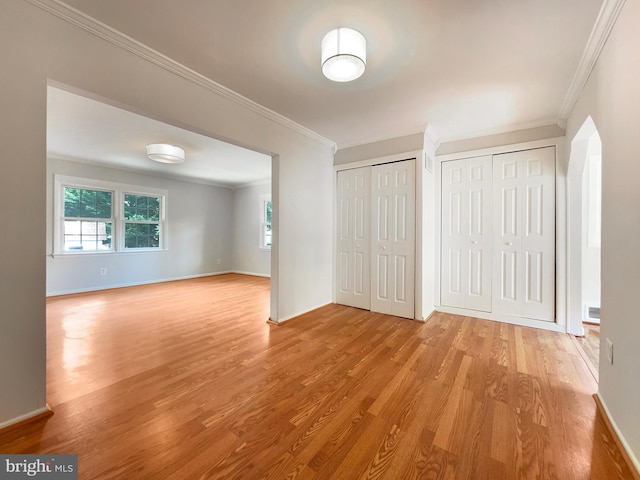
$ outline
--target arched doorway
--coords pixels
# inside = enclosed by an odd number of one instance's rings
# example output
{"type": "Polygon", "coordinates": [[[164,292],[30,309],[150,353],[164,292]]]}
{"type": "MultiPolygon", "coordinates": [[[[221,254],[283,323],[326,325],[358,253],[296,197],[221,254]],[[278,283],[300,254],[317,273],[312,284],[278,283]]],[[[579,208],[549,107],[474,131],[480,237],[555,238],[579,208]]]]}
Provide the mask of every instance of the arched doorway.
{"type": "MultiPolygon", "coordinates": [[[[567,179],[568,191],[568,332],[577,336],[585,336],[585,322],[599,324],[600,314],[600,247],[602,146],[596,125],[591,117],[587,118],[572,140],[567,179]]],[[[591,348],[596,341],[595,349],[599,347],[595,333],[587,331],[592,334],[591,348]]]]}

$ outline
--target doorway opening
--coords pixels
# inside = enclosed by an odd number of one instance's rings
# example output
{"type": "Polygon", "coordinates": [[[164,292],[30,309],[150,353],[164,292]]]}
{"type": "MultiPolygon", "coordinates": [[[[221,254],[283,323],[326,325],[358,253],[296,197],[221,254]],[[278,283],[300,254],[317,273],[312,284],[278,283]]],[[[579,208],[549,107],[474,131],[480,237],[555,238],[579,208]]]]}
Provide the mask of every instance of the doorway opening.
{"type": "Polygon", "coordinates": [[[568,238],[569,252],[569,296],[568,319],[569,333],[575,335],[586,360],[597,380],[598,374],[600,343],[600,300],[601,278],[601,220],[602,144],[597,128],[592,118],[588,117],[572,141],[568,172],[569,212],[568,238]]]}
{"type": "Polygon", "coordinates": [[[271,230],[267,239],[264,235],[263,198],[271,199],[272,157],[163,120],[159,120],[89,93],[56,84],[47,87],[47,292],[49,296],[235,272],[266,277],[271,277],[271,230]],[[179,146],[187,153],[185,163],[171,164],[152,162],[145,153],[145,145],[160,142],[179,146]],[[156,200],[156,213],[141,209],[139,200],[156,200]],[[129,233],[144,230],[141,241],[130,241],[129,233]],[[73,201],[69,194],[75,192],[89,199],[73,201]],[[99,205],[89,202],[91,195],[100,197],[99,205]],[[131,198],[138,201],[135,211],[129,205],[131,198]],[[86,240],[71,242],[72,234],[86,240]]]}
{"type": "MultiPolygon", "coordinates": [[[[241,292],[255,286],[257,303],[250,314],[256,325],[265,323],[270,315],[269,295],[275,295],[269,279],[272,273],[271,250],[271,216],[272,173],[278,158],[217,139],[188,127],[152,118],[145,113],[89,93],[55,83],[47,86],[46,282],[47,316],[59,320],[47,325],[48,396],[53,404],[108,381],[121,379],[88,367],[94,358],[102,358],[105,371],[116,372],[108,366],[114,350],[107,342],[97,341],[96,331],[100,328],[107,338],[121,339],[122,335],[111,322],[98,320],[116,294],[118,287],[132,287],[142,295],[166,287],[162,300],[171,300],[176,312],[189,311],[184,303],[190,295],[175,295],[178,280],[186,286],[179,291],[185,292],[228,280],[229,288],[222,288],[216,300],[231,306],[236,301],[232,287],[241,292]],[[154,163],[145,153],[147,144],[159,142],[179,146],[187,153],[183,164],[154,163]],[[51,305],[69,304],[65,298],[85,299],[58,316],[51,305]],[[263,196],[269,199],[269,218],[263,218],[263,196]],[[268,220],[268,237],[262,233],[268,220]],[[66,374],[67,380],[54,387],[66,374]]],[[[126,300],[132,320],[155,311],[155,318],[166,317],[170,309],[158,310],[126,300]]],[[[173,343],[159,341],[155,353],[173,343]]],[[[145,356],[141,354],[140,361],[128,363],[141,366],[145,356]]],[[[126,368],[119,372],[126,376],[132,371],[126,368]]],[[[149,360],[159,357],[148,354],[149,360]]]]}

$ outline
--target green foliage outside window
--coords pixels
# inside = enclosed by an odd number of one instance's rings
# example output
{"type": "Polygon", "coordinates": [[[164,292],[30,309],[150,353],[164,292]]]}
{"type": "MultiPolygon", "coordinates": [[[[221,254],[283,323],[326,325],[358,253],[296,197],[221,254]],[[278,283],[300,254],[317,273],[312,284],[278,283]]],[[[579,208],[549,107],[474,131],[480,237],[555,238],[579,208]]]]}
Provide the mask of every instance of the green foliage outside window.
{"type": "Polygon", "coordinates": [[[160,232],[159,225],[153,224],[125,223],[125,248],[158,248],[160,245],[160,232]]]}
{"type": "Polygon", "coordinates": [[[124,194],[125,245],[125,248],[160,248],[160,220],[161,198],[153,196],[129,194],[124,194]]]}
{"type": "Polygon", "coordinates": [[[155,197],[142,195],[124,194],[124,220],[160,221],[160,197],[155,197]]]}
{"type": "Polygon", "coordinates": [[[65,187],[64,192],[64,251],[98,251],[111,249],[112,229],[112,210],[113,192],[71,187],[65,187]]]}
{"type": "Polygon", "coordinates": [[[270,201],[266,201],[265,204],[265,221],[270,224],[272,220],[272,202],[270,201]]]}
{"type": "Polygon", "coordinates": [[[111,219],[112,215],[112,192],[108,191],[93,190],[67,187],[64,191],[64,217],[111,219]]]}
{"type": "Polygon", "coordinates": [[[263,203],[263,210],[264,221],[262,225],[263,230],[262,233],[262,247],[271,247],[272,243],[272,228],[271,224],[272,218],[272,202],[269,200],[265,200],[263,203]]]}

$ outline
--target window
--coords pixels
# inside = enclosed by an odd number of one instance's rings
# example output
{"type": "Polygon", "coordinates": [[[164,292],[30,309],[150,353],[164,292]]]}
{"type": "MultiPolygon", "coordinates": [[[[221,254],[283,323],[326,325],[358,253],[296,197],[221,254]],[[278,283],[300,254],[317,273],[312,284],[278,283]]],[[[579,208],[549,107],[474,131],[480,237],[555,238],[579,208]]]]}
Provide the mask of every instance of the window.
{"type": "Polygon", "coordinates": [[[164,239],[166,227],[165,211],[166,191],[155,189],[56,175],[55,180],[55,196],[54,207],[57,220],[54,225],[54,254],[101,253],[153,250],[161,250],[166,248],[164,239]]]}
{"type": "Polygon", "coordinates": [[[125,249],[136,248],[160,248],[160,215],[161,197],[157,196],[153,196],[130,194],[124,193],[124,231],[125,238],[124,245],[125,249]]]}
{"type": "Polygon", "coordinates": [[[108,191],[69,187],[64,187],[64,212],[63,247],[64,252],[75,251],[108,251],[112,249],[113,201],[113,192],[108,191]]]}
{"type": "Polygon", "coordinates": [[[271,223],[272,217],[272,203],[270,197],[263,197],[261,200],[261,233],[260,246],[261,248],[270,249],[272,242],[272,227],[271,223]]]}

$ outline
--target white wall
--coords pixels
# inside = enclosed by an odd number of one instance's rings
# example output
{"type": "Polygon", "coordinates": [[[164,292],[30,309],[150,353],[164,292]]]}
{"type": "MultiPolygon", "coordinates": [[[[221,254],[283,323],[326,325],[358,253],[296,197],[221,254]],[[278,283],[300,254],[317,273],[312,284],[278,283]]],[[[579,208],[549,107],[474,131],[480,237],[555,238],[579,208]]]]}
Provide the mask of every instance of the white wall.
{"type": "Polygon", "coordinates": [[[52,295],[188,277],[227,271],[234,269],[232,255],[232,227],[233,193],[230,189],[164,178],[94,165],[50,158],[47,162],[47,295],[52,295]],[[54,177],[59,174],[133,185],[160,188],[167,191],[168,249],[162,252],[90,254],[59,256],[53,257],[53,230],[54,177]],[[107,275],[100,275],[100,267],[107,267],[107,275]]]}
{"type": "Polygon", "coordinates": [[[4,148],[0,158],[2,173],[0,177],[0,216],[4,233],[0,237],[0,386],[0,427],[45,409],[46,359],[45,291],[46,217],[46,94],[48,81],[59,82],[127,106],[136,112],[273,156],[274,247],[271,283],[271,317],[277,322],[330,302],[332,297],[332,244],[333,160],[331,144],[289,127],[286,123],[244,102],[239,102],[207,83],[161,66],[162,61],[152,61],[22,0],[11,0],[3,3],[0,18],[0,56],[3,60],[0,95],[0,136],[4,148]]]}
{"type": "Polygon", "coordinates": [[[265,195],[271,196],[271,183],[252,185],[234,190],[233,205],[233,232],[232,263],[234,271],[239,272],[264,276],[270,276],[271,268],[271,249],[260,248],[262,215],[262,201],[265,195]]]}
{"type": "Polygon", "coordinates": [[[544,126],[507,132],[460,140],[445,142],[439,145],[437,152],[438,155],[443,155],[501,146],[506,146],[515,144],[560,137],[565,136],[565,130],[557,125],[548,125],[544,126]]]}
{"type": "Polygon", "coordinates": [[[421,310],[424,320],[435,311],[436,299],[436,276],[441,275],[436,266],[436,224],[436,209],[439,205],[437,198],[436,178],[435,159],[437,145],[433,143],[429,135],[425,132],[423,145],[424,155],[422,169],[422,282],[421,310]]]}
{"type": "Polygon", "coordinates": [[[591,75],[567,123],[567,138],[573,138],[587,117],[591,114],[600,135],[602,144],[602,244],[601,339],[610,338],[614,345],[614,364],[610,365],[606,357],[606,349],[602,348],[600,353],[599,394],[637,462],[640,457],[640,354],[640,320],[637,296],[640,291],[640,250],[637,246],[640,235],[640,216],[637,212],[640,205],[638,135],[640,128],[640,49],[640,2],[627,1],[591,75]]]}
{"type": "Polygon", "coordinates": [[[424,133],[418,133],[400,137],[392,138],[350,147],[338,149],[334,157],[334,165],[342,165],[373,158],[379,158],[404,152],[409,152],[423,149],[424,133]]]}

